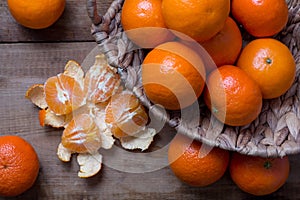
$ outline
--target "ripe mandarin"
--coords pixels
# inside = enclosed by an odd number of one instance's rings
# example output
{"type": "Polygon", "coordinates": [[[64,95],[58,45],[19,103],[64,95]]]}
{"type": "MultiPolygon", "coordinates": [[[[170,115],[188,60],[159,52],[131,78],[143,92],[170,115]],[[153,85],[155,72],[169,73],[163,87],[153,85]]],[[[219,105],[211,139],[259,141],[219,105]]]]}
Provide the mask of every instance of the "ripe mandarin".
{"type": "Polygon", "coordinates": [[[258,39],[254,40],[247,45],[242,51],[240,56],[237,62],[237,66],[243,70],[253,79],[259,84],[264,99],[269,99],[278,97],[286,92],[290,88],[293,83],[295,79],[296,69],[296,65],[293,56],[289,50],[284,44],[277,40],[269,38],[265,38],[263,39],[258,39]]]}
{"type": "Polygon", "coordinates": [[[278,190],[286,181],[289,175],[289,161],[288,157],[278,158],[265,158],[254,156],[243,155],[238,153],[233,153],[230,164],[230,174],[232,179],[237,185],[240,189],[248,193],[259,196],[264,195],[270,194],[278,190]]]}
{"type": "Polygon", "coordinates": [[[208,153],[205,149],[202,153],[201,148],[203,144],[194,140],[194,141],[181,134],[177,134],[170,144],[168,151],[168,159],[170,167],[173,172],[179,179],[188,184],[192,186],[202,187],[207,186],[215,182],[221,178],[224,174],[227,169],[229,162],[229,152],[225,150],[218,148],[208,148],[209,152],[208,153]]]}
{"type": "Polygon", "coordinates": [[[142,81],[146,95],[153,102],[161,105],[167,109],[176,110],[189,106],[196,101],[202,92],[205,82],[205,69],[201,57],[194,51],[190,48],[178,42],[168,42],[158,46],[148,53],[142,64],[142,81]]]}
{"type": "Polygon", "coordinates": [[[18,136],[10,135],[6,135],[4,136],[0,136],[0,196],[16,196],[21,194],[27,190],[32,187],[35,182],[38,175],[39,169],[39,162],[38,157],[34,149],[31,144],[26,141],[22,138],[18,136]]]}
{"type": "Polygon", "coordinates": [[[285,26],[288,20],[288,7],[285,1],[286,0],[233,0],[231,2],[231,12],[233,16],[237,21],[243,25],[247,32],[256,37],[265,37],[272,36],[276,34],[282,30],[285,26]]]}
{"type": "Polygon", "coordinates": [[[204,95],[204,99],[206,104],[209,108],[214,116],[222,122],[228,125],[235,126],[241,126],[246,125],[250,123],[257,118],[260,113],[262,106],[262,95],[259,87],[257,83],[249,76],[245,72],[239,68],[231,65],[224,65],[215,70],[209,75],[204,95]]]}

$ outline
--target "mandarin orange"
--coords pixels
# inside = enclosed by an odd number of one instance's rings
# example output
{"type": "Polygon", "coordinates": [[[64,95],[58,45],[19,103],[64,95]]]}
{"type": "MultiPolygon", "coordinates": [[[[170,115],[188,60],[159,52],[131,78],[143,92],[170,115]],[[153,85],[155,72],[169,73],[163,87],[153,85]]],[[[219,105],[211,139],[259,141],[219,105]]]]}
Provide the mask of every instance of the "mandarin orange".
{"type": "Polygon", "coordinates": [[[16,196],[21,194],[27,190],[32,187],[35,182],[38,175],[39,169],[39,163],[38,156],[32,145],[22,138],[18,136],[12,135],[6,135],[0,137],[0,196],[16,196]]]}
{"type": "Polygon", "coordinates": [[[161,0],[125,0],[123,6],[122,5],[121,22],[122,26],[126,33],[129,38],[135,43],[139,46],[143,48],[153,48],[159,44],[168,41],[173,40],[174,36],[170,31],[166,29],[166,26],[162,15],[161,8],[161,0]]]}
{"type": "Polygon", "coordinates": [[[39,29],[46,28],[50,26],[56,22],[62,14],[64,10],[66,4],[65,0],[50,0],[52,1],[46,0],[33,1],[27,0],[7,0],[9,10],[12,15],[17,22],[22,25],[29,28],[35,29],[39,29]]]}
{"type": "Polygon", "coordinates": [[[181,134],[177,134],[171,142],[169,146],[168,153],[168,158],[170,167],[173,172],[179,179],[188,184],[194,186],[203,187],[211,184],[215,182],[221,178],[224,174],[227,169],[229,162],[229,152],[225,150],[218,148],[213,148],[209,147],[203,151],[201,143],[191,139],[181,134]],[[205,150],[211,150],[208,152],[205,150]]]}
{"type": "Polygon", "coordinates": [[[246,125],[250,123],[256,119],[260,113],[262,106],[262,95],[258,84],[249,76],[244,71],[237,67],[230,65],[224,65],[215,70],[209,75],[204,95],[204,99],[206,104],[209,108],[214,116],[222,122],[228,125],[235,126],[241,126],[246,125]]]}
{"type": "Polygon", "coordinates": [[[237,25],[234,20],[230,17],[228,17],[222,30],[217,33],[214,37],[207,41],[200,43],[209,54],[212,58],[216,65],[219,67],[223,65],[235,64],[235,62],[237,59],[242,48],[242,36],[238,26],[237,25]]]}
{"type": "Polygon", "coordinates": [[[256,37],[267,37],[272,36],[276,34],[282,30],[285,26],[288,20],[288,7],[285,1],[286,0],[243,0],[231,0],[231,12],[233,16],[237,21],[243,25],[247,32],[256,37]]]}
{"type": "Polygon", "coordinates": [[[235,182],[240,189],[248,193],[259,196],[270,194],[278,190],[286,181],[289,175],[289,160],[287,156],[282,158],[264,158],[255,156],[251,156],[243,155],[238,153],[234,153],[231,158],[230,167],[229,167],[232,180],[235,182]]]}
{"type": "Polygon", "coordinates": [[[162,0],[162,13],[166,26],[170,29],[175,31],[186,35],[197,41],[202,42],[208,40],[218,33],[222,29],[229,14],[230,10],[230,0],[213,0],[215,1],[207,0],[162,0]]]}
{"type": "Polygon", "coordinates": [[[278,97],[285,93],[289,89],[293,83],[295,79],[296,71],[296,65],[293,56],[288,48],[284,44],[277,40],[269,38],[265,38],[263,39],[258,39],[254,40],[247,45],[242,51],[240,56],[237,62],[237,66],[243,70],[256,81],[259,85],[264,99],[269,99],[278,97]]]}
{"type": "Polygon", "coordinates": [[[159,104],[166,108],[166,109],[175,110],[189,106],[197,100],[204,88],[206,72],[201,58],[195,51],[179,42],[168,42],[158,46],[148,53],[142,64],[142,81],[146,95],[154,103],[159,104]]]}

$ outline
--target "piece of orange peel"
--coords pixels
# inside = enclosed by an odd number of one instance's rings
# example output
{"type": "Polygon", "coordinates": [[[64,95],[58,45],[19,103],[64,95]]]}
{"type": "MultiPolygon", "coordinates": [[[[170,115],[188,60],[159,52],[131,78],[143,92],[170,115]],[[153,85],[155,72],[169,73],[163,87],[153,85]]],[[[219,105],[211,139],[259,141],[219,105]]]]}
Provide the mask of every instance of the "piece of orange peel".
{"type": "MultiPolygon", "coordinates": [[[[89,114],[94,120],[99,129],[101,142],[100,148],[109,149],[113,146],[115,140],[109,126],[105,123],[105,107],[108,103],[94,102],[88,100],[91,99],[91,92],[88,88],[88,94],[83,106],[74,111],[70,114],[64,115],[58,115],[49,109],[45,100],[44,85],[40,84],[35,84],[27,90],[25,97],[29,99],[34,104],[41,109],[46,110],[42,119],[42,124],[58,128],[65,128],[75,115],[79,115],[83,113],[89,114]]],[[[80,167],[80,170],[77,175],[82,178],[87,178],[95,175],[101,170],[102,160],[102,155],[98,153],[98,149],[92,152],[77,153],[70,150],[65,147],[60,143],[57,149],[57,155],[60,160],[64,162],[68,162],[71,160],[72,154],[77,154],[77,161],[80,167]]],[[[148,127],[143,127],[143,129],[135,135],[123,137],[119,139],[123,148],[130,150],[139,149],[143,151],[147,149],[152,142],[154,137],[156,134],[156,130],[148,127]]],[[[96,59],[94,65],[90,67],[87,73],[90,76],[100,75],[101,71],[106,73],[104,77],[110,78],[116,74],[109,75],[109,73],[117,73],[116,69],[109,66],[104,55],[102,54],[96,56],[96,59]]],[[[69,60],[66,65],[63,74],[74,78],[82,87],[86,87],[84,72],[81,67],[76,61],[69,60]]],[[[122,90],[120,84],[120,80],[114,82],[114,89],[112,95],[117,92],[122,90]]],[[[106,91],[101,88],[99,88],[101,92],[106,91]]],[[[88,84],[92,84],[89,81],[88,84]]]]}

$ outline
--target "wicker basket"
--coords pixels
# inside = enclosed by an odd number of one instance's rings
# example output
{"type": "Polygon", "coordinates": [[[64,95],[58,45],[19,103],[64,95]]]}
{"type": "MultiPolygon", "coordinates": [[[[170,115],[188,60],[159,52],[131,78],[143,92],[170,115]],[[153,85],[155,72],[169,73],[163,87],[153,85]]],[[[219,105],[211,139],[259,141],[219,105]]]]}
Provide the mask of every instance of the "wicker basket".
{"type": "Polygon", "coordinates": [[[145,95],[141,83],[140,66],[144,57],[144,49],[131,50],[133,45],[123,32],[120,20],[120,12],[122,8],[123,0],[115,0],[103,16],[98,15],[97,11],[96,0],[87,0],[87,8],[89,16],[92,21],[92,27],[91,31],[96,41],[101,47],[102,52],[107,56],[109,62],[112,66],[117,67],[126,87],[133,91],[142,102],[157,119],[165,121],[172,127],[178,131],[209,145],[217,146],[224,149],[235,151],[245,154],[267,157],[283,156],[300,152],[300,86],[300,16],[300,2],[297,0],[287,0],[289,8],[289,19],[288,24],[284,30],[275,37],[288,46],[294,57],[297,64],[296,79],[293,85],[287,93],[278,98],[264,101],[262,111],[259,117],[249,125],[241,127],[231,127],[226,125],[217,131],[208,131],[209,127],[216,127],[212,130],[218,130],[218,121],[211,117],[210,113],[205,107],[200,105],[201,113],[200,121],[196,124],[182,120],[180,112],[170,112],[166,113],[159,109],[150,102],[145,95]]]}

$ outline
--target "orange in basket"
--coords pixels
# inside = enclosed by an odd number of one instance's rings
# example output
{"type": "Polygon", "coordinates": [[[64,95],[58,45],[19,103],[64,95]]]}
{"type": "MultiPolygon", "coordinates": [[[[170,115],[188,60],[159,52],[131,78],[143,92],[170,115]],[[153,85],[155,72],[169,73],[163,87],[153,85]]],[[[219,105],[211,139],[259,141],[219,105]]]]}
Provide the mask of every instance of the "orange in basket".
{"type": "Polygon", "coordinates": [[[123,6],[122,5],[121,21],[123,29],[125,30],[127,35],[132,41],[138,45],[143,48],[152,48],[164,42],[169,41],[175,37],[170,31],[166,29],[166,26],[162,15],[161,8],[161,0],[125,0],[123,6]]]}
{"type": "Polygon", "coordinates": [[[166,25],[169,29],[174,30],[189,36],[197,41],[202,42],[211,38],[215,35],[222,29],[229,14],[230,10],[230,0],[191,0],[162,0],[162,12],[166,25]]]}
{"type": "Polygon", "coordinates": [[[231,0],[231,12],[233,16],[237,21],[243,25],[247,32],[256,37],[265,37],[272,36],[280,32],[284,28],[287,23],[288,19],[288,7],[285,0],[262,0],[258,1],[250,0],[231,0]]]}
{"type": "Polygon", "coordinates": [[[245,72],[239,68],[231,65],[226,65],[220,67],[212,72],[208,77],[207,86],[204,95],[205,102],[211,111],[214,116],[222,122],[228,125],[235,126],[241,126],[249,124],[257,118],[261,111],[262,105],[262,95],[258,84],[249,76],[245,72]]]}
{"type": "Polygon", "coordinates": [[[270,39],[264,38],[266,39],[258,39],[254,40],[247,45],[242,51],[237,63],[237,66],[244,70],[247,74],[251,76],[259,85],[262,92],[263,98],[268,99],[275,98],[280,96],[286,92],[292,85],[295,79],[296,70],[296,66],[294,58],[290,51],[284,44],[277,40],[269,38],[270,39]]]}
{"type": "Polygon", "coordinates": [[[144,60],[142,66],[142,80],[145,93],[150,100],[155,103],[164,106],[166,109],[175,110],[189,106],[195,102],[202,92],[205,82],[205,69],[202,60],[198,54],[188,47],[178,42],[168,42],[158,46],[150,52],[148,54],[144,60]]]}
{"type": "MultiPolygon", "coordinates": [[[[242,47],[242,37],[239,28],[235,22],[232,18],[228,17],[222,30],[215,35],[214,37],[207,41],[200,43],[202,45],[212,58],[216,65],[219,67],[223,65],[230,64],[234,64],[238,57],[242,47]]],[[[208,71],[210,71],[209,68],[208,71]]]]}

